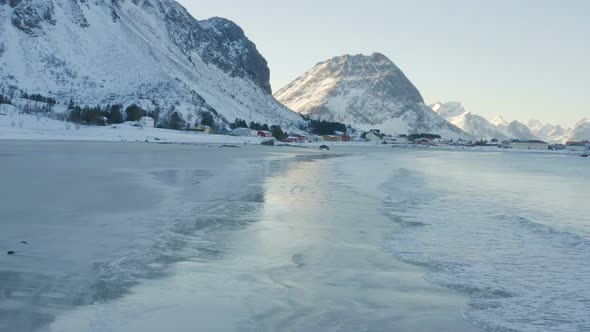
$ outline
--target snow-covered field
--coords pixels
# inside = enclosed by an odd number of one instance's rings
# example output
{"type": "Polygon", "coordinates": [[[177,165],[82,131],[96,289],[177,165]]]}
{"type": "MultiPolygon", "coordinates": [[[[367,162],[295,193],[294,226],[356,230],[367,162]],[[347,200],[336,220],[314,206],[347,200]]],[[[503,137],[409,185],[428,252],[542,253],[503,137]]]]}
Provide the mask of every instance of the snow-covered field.
{"type": "Polygon", "coordinates": [[[117,125],[105,126],[77,126],[73,123],[51,119],[47,117],[21,113],[14,107],[10,105],[0,105],[0,139],[33,140],[87,141],[147,142],[172,143],[223,143],[244,144],[244,142],[253,143],[260,143],[261,139],[257,137],[238,137],[223,135],[212,135],[196,132],[179,131],[164,129],[141,127],[134,126],[134,123],[129,122],[117,125]]]}

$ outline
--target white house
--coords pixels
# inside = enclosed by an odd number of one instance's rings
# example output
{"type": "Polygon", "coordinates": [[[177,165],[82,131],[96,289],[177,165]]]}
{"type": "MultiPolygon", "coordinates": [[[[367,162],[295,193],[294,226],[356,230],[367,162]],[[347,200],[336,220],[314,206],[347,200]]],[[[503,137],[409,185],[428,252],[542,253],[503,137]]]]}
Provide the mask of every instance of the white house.
{"type": "Polygon", "coordinates": [[[143,116],[145,117],[140,118],[138,122],[139,125],[143,127],[153,127],[155,126],[155,122],[154,119],[148,116],[143,116]]]}
{"type": "Polygon", "coordinates": [[[519,149],[530,150],[548,150],[549,144],[546,142],[538,140],[513,139],[511,140],[503,141],[500,147],[507,148],[519,149]]]}
{"type": "Polygon", "coordinates": [[[567,150],[572,151],[589,151],[590,149],[590,141],[582,141],[578,142],[567,142],[566,147],[567,150]]]}
{"type": "Polygon", "coordinates": [[[257,136],[258,132],[259,131],[248,129],[250,128],[236,128],[232,130],[232,134],[235,136],[257,136]]]}
{"type": "Polygon", "coordinates": [[[398,137],[387,135],[385,136],[383,136],[382,140],[388,144],[404,144],[408,143],[408,138],[403,136],[398,136],[398,137]]]}
{"type": "Polygon", "coordinates": [[[382,142],[382,136],[380,132],[380,130],[372,129],[366,135],[366,139],[373,142],[382,142]]]}

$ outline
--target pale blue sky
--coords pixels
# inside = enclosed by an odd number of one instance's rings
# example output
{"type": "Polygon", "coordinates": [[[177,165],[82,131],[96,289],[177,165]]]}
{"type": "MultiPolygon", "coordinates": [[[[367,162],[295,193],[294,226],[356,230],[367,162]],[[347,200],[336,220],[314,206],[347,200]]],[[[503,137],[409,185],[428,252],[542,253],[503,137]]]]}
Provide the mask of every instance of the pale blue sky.
{"type": "Polygon", "coordinates": [[[582,117],[590,117],[590,103],[587,99],[590,86],[590,0],[490,0],[486,1],[464,0],[365,0],[361,1],[315,0],[280,1],[262,0],[221,0],[209,1],[179,0],[198,19],[219,16],[228,18],[239,24],[269,62],[274,92],[308,70],[319,62],[337,55],[379,52],[383,53],[399,66],[422,93],[427,103],[452,100],[461,101],[469,111],[491,118],[499,114],[510,120],[526,121],[531,118],[571,126],[582,117]]]}

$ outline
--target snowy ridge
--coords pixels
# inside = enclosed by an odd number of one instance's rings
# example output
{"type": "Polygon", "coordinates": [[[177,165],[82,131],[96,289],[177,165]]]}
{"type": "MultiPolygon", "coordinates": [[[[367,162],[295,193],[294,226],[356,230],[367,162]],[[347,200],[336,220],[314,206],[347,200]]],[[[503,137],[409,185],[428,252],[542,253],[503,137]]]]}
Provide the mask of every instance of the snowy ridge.
{"type": "Polygon", "coordinates": [[[533,134],[537,137],[543,140],[550,142],[562,142],[566,141],[568,137],[572,134],[572,129],[568,128],[566,129],[558,125],[545,124],[537,120],[532,119],[526,123],[533,134]]]}
{"type": "Polygon", "coordinates": [[[489,141],[493,139],[504,140],[510,138],[496,126],[481,116],[472,113],[465,110],[461,103],[457,102],[452,102],[442,103],[438,102],[431,106],[434,111],[449,122],[460,128],[476,140],[484,139],[489,141]]]}
{"type": "Polygon", "coordinates": [[[489,122],[498,127],[503,127],[508,125],[509,123],[509,122],[505,120],[502,116],[497,116],[489,122]]]}
{"type": "Polygon", "coordinates": [[[198,22],[179,4],[172,0],[100,0],[89,2],[70,0],[0,0],[0,91],[8,94],[22,91],[50,96],[65,104],[71,99],[82,105],[117,103],[127,105],[140,102],[153,109],[159,108],[168,113],[177,111],[188,121],[193,121],[199,111],[214,109],[229,121],[239,117],[247,120],[293,127],[300,121],[300,117],[283,106],[272,97],[267,63],[237,25],[220,17],[198,22]]]}
{"type": "Polygon", "coordinates": [[[391,134],[422,133],[426,132],[437,133],[446,138],[464,138],[469,137],[463,131],[449,123],[426,106],[420,93],[397,66],[383,54],[375,53],[369,56],[363,55],[344,55],[322,62],[274,94],[277,99],[292,110],[318,119],[341,122],[363,130],[375,128],[391,134]]]}
{"type": "Polygon", "coordinates": [[[530,120],[525,124],[518,121],[509,122],[501,116],[496,116],[493,120],[489,121],[483,117],[467,111],[460,102],[448,102],[444,103],[438,102],[430,106],[438,114],[454,125],[460,128],[476,140],[484,139],[489,141],[494,138],[499,140],[516,139],[540,139],[552,143],[562,143],[568,140],[579,140],[575,137],[583,138],[589,136],[583,134],[584,130],[583,120],[577,125],[581,124],[580,135],[574,135],[572,129],[566,129],[558,125],[546,124],[534,119],[530,120]]]}
{"type": "Polygon", "coordinates": [[[518,139],[535,139],[537,138],[526,125],[516,120],[509,123],[506,127],[499,127],[504,130],[508,136],[518,139]]]}
{"type": "Polygon", "coordinates": [[[590,119],[585,118],[579,121],[576,125],[571,134],[567,137],[567,141],[579,141],[590,140],[590,119]]]}

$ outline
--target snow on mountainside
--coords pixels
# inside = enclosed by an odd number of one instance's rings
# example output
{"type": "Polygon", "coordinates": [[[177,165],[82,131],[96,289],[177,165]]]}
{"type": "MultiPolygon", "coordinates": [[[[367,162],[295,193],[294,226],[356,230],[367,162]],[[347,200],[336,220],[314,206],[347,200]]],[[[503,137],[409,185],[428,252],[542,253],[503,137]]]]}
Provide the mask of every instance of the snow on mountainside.
{"type": "Polygon", "coordinates": [[[582,141],[586,140],[590,141],[590,119],[583,119],[578,122],[570,135],[568,136],[567,141],[582,141]]]}
{"type": "Polygon", "coordinates": [[[532,134],[541,139],[550,142],[563,142],[572,134],[572,129],[565,129],[559,125],[545,124],[537,120],[531,119],[533,120],[528,121],[527,125],[531,131],[532,134]]]}
{"type": "Polygon", "coordinates": [[[453,102],[441,103],[439,102],[431,106],[434,111],[442,117],[454,125],[460,128],[476,140],[484,139],[489,141],[493,139],[504,140],[509,138],[505,133],[500,130],[494,125],[484,118],[478,115],[472,113],[465,110],[461,103],[457,102],[453,102]]]}
{"type": "Polygon", "coordinates": [[[463,114],[467,112],[464,108],[460,102],[450,102],[442,103],[438,102],[430,106],[434,112],[446,119],[452,118],[463,114]]]}
{"type": "Polygon", "coordinates": [[[0,0],[0,94],[37,93],[55,98],[64,105],[70,100],[82,105],[142,103],[145,107],[162,110],[167,113],[178,112],[187,120],[194,119],[199,111],[215,110],[230,122],[237,118],[292,127],[300,121],[300,117],[280,104],[272,97],[267,63],[241,29],[231,21],[219,17],[197,22],[180,4],[172,0],[0,0]]]}
{"type": "Polygon", "coordinates": [[[504,118],[500,116],[496,116],[493,120],[490,121],[490,123],[498,127],[504,127],[508,125],[510,123],[504,119],[504,118]]]}
{"type": "Polygon", "coordinates": [[[534,119],[530,119],[526,124],[528,128],[532,131],[537,131],[544,125],[541,121],[534,119]]]}
{"type": "Polygon", "coordinates": [[[537,138],[526,125],[522,123],[515,120],[511,122],[506,121],[503,117],[498,116],[493,119],[490,123],[497,127],[497,128],[509,138],[520,139],[537,139],[537,138]]]}
{"type": "Polygon", "coordinates": [[[451,123],[463,130],[475,139],[484,139],[488,140],[495,138],[502,140],[510,139],[514,138],[519,139],[540,139],[552,143],[563,142],[572,134],[572,129],[565,129],[558,125],[545,124],[537,120],[529,120],[526,125],[517,121],[508,122],[503,117],[499,116],[495,117],[491,122],[482,117],[466,111],[460,102],[449,102],[447,103],[437,103],[431,106],[434,111],[451,123]]]}
{"type": "Polygon", "coordinates": [[[436,133],[448,138],[468,137],[465,133],[439,116],[426,106],[420,93],[399,68],[394,65],[385,55],[375,53],[369,56],[361,55],[344,55],[322,62],[277,92],[274,96],[285,105],[295,111],[318,119],[341,122],[363,130],[375,128],[391,134],[424,133],[436,133]]]}
{"type": "Polygon", "coordinates": [[[501,127],[508,136],[513,138],[520,139],[538,139],[530,130],[526,125],[522,123],[515,120],[505,126],[501,127]]]}

